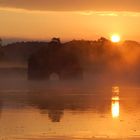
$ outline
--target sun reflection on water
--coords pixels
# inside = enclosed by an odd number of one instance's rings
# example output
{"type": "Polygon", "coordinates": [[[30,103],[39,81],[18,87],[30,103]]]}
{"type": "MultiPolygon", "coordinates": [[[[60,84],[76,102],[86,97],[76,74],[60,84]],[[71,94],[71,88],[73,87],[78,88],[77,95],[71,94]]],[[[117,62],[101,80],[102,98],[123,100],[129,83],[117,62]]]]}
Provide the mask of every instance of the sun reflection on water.
{"type": "Polygon", "coordinates": [[[119,101],[112,101],[112,117],[115,118],[119,117],[119,101]]]}
{"type": "Polygon", "coordinates": [[[120,111],[119,100],[119,87],[112,87],[112,100],[111,107],[112,117],[114,118],[118,118],[119,116],[120,111]]]}

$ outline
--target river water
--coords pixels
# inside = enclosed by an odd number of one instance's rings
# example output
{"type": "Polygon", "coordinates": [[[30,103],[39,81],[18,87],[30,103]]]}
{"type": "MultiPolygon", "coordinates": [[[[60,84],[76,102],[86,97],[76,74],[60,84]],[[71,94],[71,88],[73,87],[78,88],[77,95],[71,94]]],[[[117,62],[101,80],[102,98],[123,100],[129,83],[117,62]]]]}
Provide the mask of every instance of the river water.
{"type": "Polygon", "coordinates": [[[113,87],[111,86],[107,89],[98,89],[100,90],[88,89],[83,90],[77,89],[47,89],[43,90],[23,89],[7,89],[9,90],[2,89],[0,92],[0,140],[61,140],[88,140],[125,139],[140,139],[140,88],[120,87],[113,87]]]}

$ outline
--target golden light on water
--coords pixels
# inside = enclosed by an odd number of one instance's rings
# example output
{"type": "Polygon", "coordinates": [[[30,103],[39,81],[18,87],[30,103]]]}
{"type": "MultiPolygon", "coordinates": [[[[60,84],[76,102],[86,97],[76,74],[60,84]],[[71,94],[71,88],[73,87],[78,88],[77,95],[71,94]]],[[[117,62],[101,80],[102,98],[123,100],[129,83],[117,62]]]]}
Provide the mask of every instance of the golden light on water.
{"type": "Polygon", "coordinates": [[[119,117],[119,101],[118,100],[114,101],[116,100],[112,101],[112,117],[115,118],[119,117]]]}
{"type": "Polygon", "coordinates": [[[119,95],[119,87],[117,86],[113,86],[112,89],[112,93],[115,94],[119,95]]]}
{"type": "Polygon", "coordinates": [[[119,101],[119,96],[113,96],[112,99],[112,101],[119,101]]]}
{"type": "Polygon", "coordinates": [[[116,87],[112,87],[112,102],[111,107],[112,117],[114,118],[118,118],[119,116],[120,111],[119,100],[119,87],[115,86],[116,87]]]}

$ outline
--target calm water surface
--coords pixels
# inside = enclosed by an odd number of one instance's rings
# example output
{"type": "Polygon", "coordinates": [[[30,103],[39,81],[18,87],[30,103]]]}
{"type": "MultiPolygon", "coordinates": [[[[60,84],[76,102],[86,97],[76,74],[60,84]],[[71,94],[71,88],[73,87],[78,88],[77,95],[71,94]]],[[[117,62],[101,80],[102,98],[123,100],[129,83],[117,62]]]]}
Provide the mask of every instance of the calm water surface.
{"type": "Polygon", "coordinates": [[[15,140],[19,139],[24,140],[92,140],[97,139],[101,140],[108,139],[140,139],[140,88],[123,88],[117,89],[110,87],[110,90],[72,90],[68,89],[62,90],[40,90],[36,91],[32,90],[1,90],[0,93],[0,140],[15,140]]]}

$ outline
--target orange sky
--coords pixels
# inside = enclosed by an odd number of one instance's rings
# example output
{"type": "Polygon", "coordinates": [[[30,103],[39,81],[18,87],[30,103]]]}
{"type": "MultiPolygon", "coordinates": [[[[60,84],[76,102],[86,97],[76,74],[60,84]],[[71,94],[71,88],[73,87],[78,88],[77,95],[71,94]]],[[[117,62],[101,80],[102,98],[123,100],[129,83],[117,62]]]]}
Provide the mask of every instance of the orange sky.
{"type": "Polygon", "coordinates": [[[128,39],[140,41],[139,37],[140,35],[139,29],[140,23],[140,0],[118,0],[114,2],[113,0],[93,0],[77,0],[73,0],[69,1],[63,0],[29,0],[31,1],[23,0],[0,0],[0,19],[1,24],[0,29],[0,37],[15,38],[42,39],[50,39],[55,36],[55,37],[59,37],[63,40],[78,39],[89,39],[94,40],[101,36],[105,37],[110,38],[110,35],[116,33],[121,35],[123,40],[128,39]]]}

